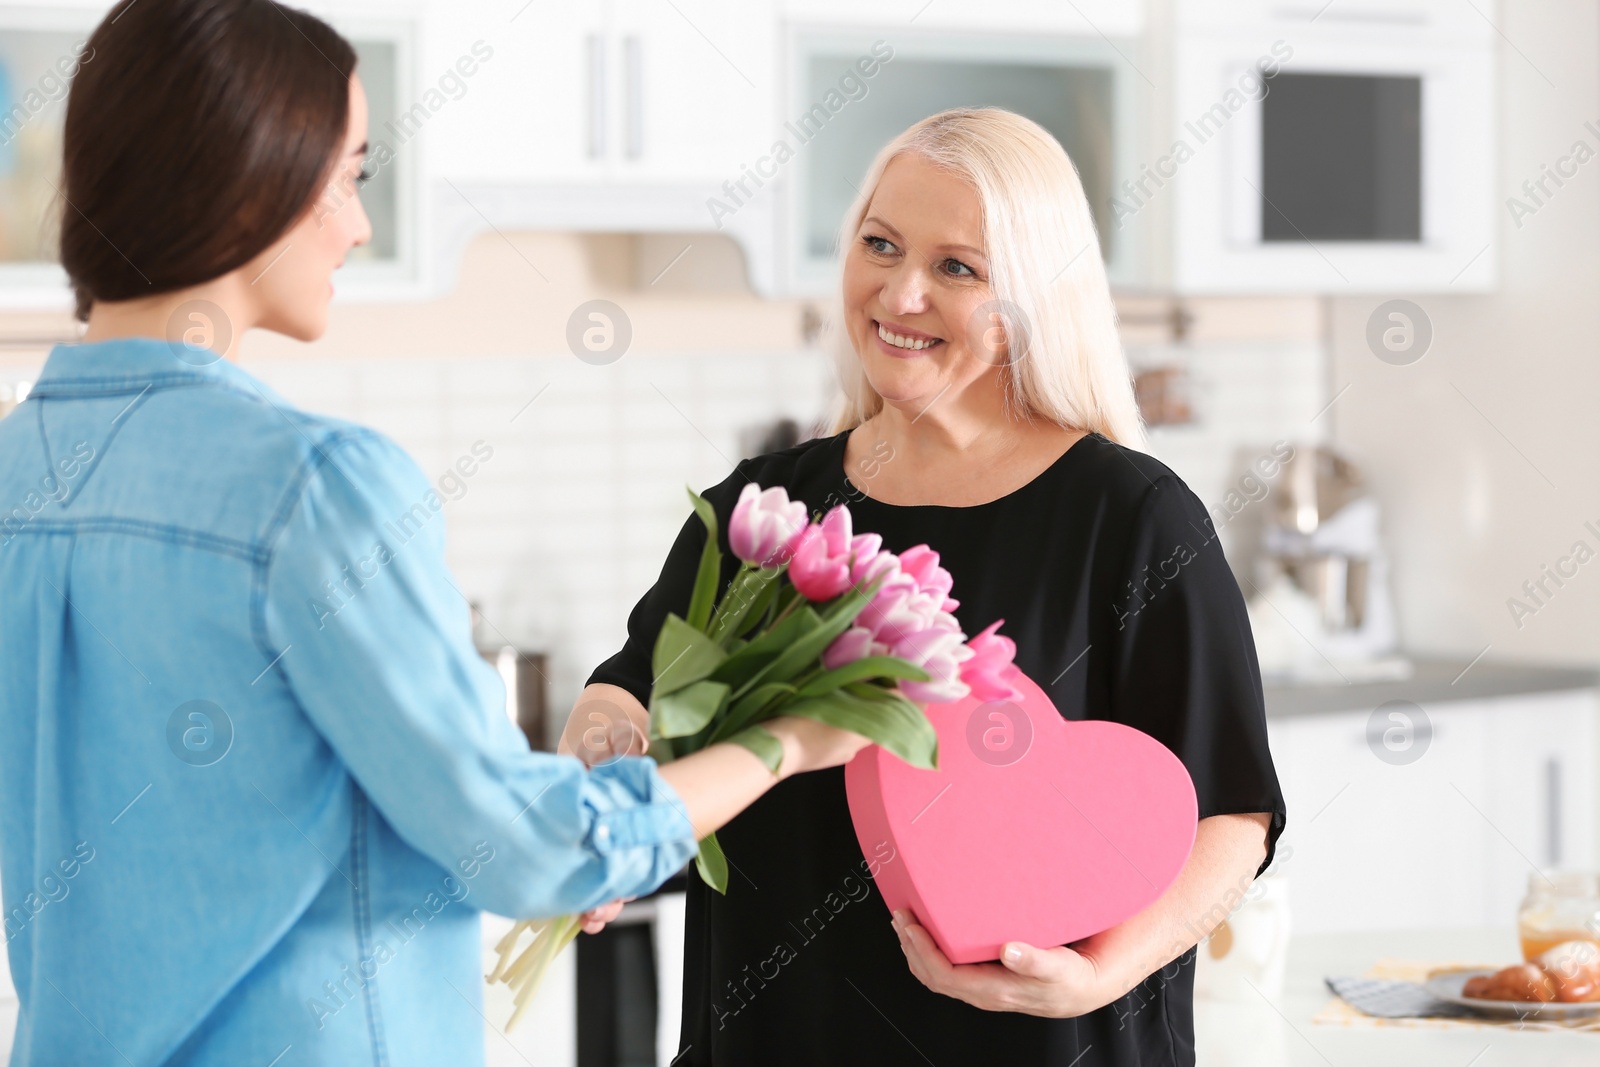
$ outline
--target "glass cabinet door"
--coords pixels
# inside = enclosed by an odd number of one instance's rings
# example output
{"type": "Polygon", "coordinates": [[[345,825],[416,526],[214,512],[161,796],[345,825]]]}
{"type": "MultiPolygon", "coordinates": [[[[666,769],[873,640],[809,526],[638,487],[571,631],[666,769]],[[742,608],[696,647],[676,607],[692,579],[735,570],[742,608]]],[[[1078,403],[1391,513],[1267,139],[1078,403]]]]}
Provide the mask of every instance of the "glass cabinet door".
{"type": "Polygon", "coordinates": [[[1104,259],[1114,266],[1127,257],[1127,236],[1111,216],[1116,183],[1127,175],[1135,138],[1132,68],[1110,45],[1078,40],[1023,40],[997,37],[893,39],[893,55],[864,77],[856,63],[873,50],[872,38],[806,34],[796,37],[794,82],[786,106],[785,137],[795,144],[797,187],[790,203],[795,280],[813,282],[831,274],[838,228],[874,155],[889,141],[917,121],[949,108],[994,106],[1017,112],[1039,123],[1062,144],[1077,169],[1096,224],[1104,259]]]}
{"type": "MultiPolygon", "coordinates": [[[[19,10],[0,15],[0,307],[56,306],[67,302],[66,280],[57,262],[61,211],[71,209],[61,200],[61,162],[67,95],[79,66],[94,61],[86,42],[95,22],[92,12],[34,12],[19,10]]],[[[372,226],[372,242],[351,252],[344,274],[356,292],[414,279],[416,272],[416,193],[420,144],[407,142],[401,109],[410,61],[410,30],[399,24],[343,29],[358,53],[358,70],[370,103],[369,140],[374,149],[368,168],[376,173],[360,194],[372,226]]]]}
{"type": "MultiPolygon", "coordinates": [[[[839,224],[854,197],[856,185],[880,148],[916,121],[949,108],[994,106],[1020,113],[1039,123],[1060,141],[1077,166],[1100,232],[1108,236],[1107,208],[1111,194],[1112,106],[1113,72],[1106,67],[935,59],[897,58],[880,68],[860,108],[845,107],[818,134],[824,139],[807,158],[806,252],[813,256],[831,256],[839,224]]],[[[856,59],[842,54],[814,54],[807,60],[809,96],[820,101],[856,59]]]]}
{"type": "Polygon", "coordinates": [[[44,267],[56,261],[58,233],[57,215],[61,162],[61,134],[70,79],[87,53],[86,30],[0,28],[0,263],[44,267]]]}

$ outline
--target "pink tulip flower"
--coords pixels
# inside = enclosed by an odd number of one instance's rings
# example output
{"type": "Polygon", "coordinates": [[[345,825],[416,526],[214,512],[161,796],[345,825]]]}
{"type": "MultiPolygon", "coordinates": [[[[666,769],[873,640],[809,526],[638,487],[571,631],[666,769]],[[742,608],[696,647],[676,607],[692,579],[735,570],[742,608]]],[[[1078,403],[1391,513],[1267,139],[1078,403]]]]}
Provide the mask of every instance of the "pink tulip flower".
{"type": "Polygon", "coordinates": [[[788,575],[796,589],[808,600],[815,602],[831,600],[851,587],[851,516],[845,505],[838,505],[827,513],[821,522],[807,527],[798,538],[789,566],[788,575]]]}
{"type": "Polygon", "coordinates": [[[898,557],[891,552],[881,549],[882,537],[874,532],[854,536],[851,542],[852,561],[851,576],[854,585],[863,586],[880,577],[892,577],[899,569],[898,557]]]}
{"type": "Polygon", "coordinates": [[[826,669],[833,670],[863,658],[888,654],[888,646],[876,641],[871,632],[863,627],[852,627],[833,640],[821,655],[821,662],[826,669]]]}
{"type": "Polygon", "coordinates": [[[900,691],[910,699],[924,703],[944,703],[960,700],[968,694],[969,689],[962,679],[962,664],[973,656],[973,650],[964,643],[964,635],[957,629],[934,626],[909,635],[891,646],[890,653],[923,668],[931,676],[927,682],[904,681],[899,684],[900,691]]]}
{"type": "Polygon", "coordinates": [[[867,605],[857,617],[856,625],[866,628],[879,641],[890,644],[930,626],[934,612],[928,610],[927,598],[920,596],[913,580],[902,574],[891,574],[878,588],[867,605]]]}
{"type": "Polygon", "coordinates": [[[728,529],[729,544],[736,556],[747,563],[764,567],[778,566],[791,558],[801,536],[807,527],[807,511],[804,502],[791,502],[782,486],[763,490],[753,482],[745,486],[731,516],[728,529]]]}
{"type": "Polygon", "coordinates": [[[960,603],[948,597],[953,585],[953,579],[949,572],[939,565],[939,553],[922,543],[899,554],[899,565],[902,571],[911,575],[922,590],[937,591],[942,597],[941,610],[948,612],[954,611],[960,603]]]}
{"type": "Polygon", "coordinates": [[[892,655],[922,667],[931,676],[927,682],[901,682],[900,689],[908,698],[926,703],[944,703],[961,699],[972,693],[984,701],[1021,698],[1014,684],[1016,643],[998,633],[998,620],[969,642],[952,613],[959,603],[948,596],[954,579],[939,563],[939,554],[922,544],[897,555],[882,549],[882,537],[871,532],[851,537],[847,512],[837,518],[832,511],[823,525],[807,530],[790,568],[797,587],[811,599],[829,599],[849,587],[880,579],[879,587],[852,627],[835,639],[821,655],[823,666],[830,670],[869,656],[892,655]],[[807,587],[825,595],[812,596],[807,587]],[[848,541],[848,553],[840,550],[848,541]]]}
{"type": "Polygon", "coordinates": [[[1003,700],[1018,700],[1022,695],[1011,682],[1017,670],[1013,661],[1017,649],[1014,641],[996,632],[1003,621],[997,620],[967,643],[974,654],[961,664],[961,680],[969,686],[972,694],[982,701],[1003,700]]]}

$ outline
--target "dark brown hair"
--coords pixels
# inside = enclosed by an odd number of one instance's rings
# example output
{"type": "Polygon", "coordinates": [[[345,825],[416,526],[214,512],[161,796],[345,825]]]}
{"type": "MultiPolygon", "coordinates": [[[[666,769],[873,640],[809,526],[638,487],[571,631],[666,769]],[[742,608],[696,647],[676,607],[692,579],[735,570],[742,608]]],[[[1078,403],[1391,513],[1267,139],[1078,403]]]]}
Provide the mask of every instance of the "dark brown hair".
{"type": "Polygon", "coordinates": [[[279,237],[316,201],[345,138],[355,53],[350,44],[322,20],[269,0],[120,0],[87,42],[93,61],[82,64],[71,87],[65,118],[60,257],[76,293],[76,317],[86,321],[90,304],[159,294],[209,281],[246,263],[279,237]]]}

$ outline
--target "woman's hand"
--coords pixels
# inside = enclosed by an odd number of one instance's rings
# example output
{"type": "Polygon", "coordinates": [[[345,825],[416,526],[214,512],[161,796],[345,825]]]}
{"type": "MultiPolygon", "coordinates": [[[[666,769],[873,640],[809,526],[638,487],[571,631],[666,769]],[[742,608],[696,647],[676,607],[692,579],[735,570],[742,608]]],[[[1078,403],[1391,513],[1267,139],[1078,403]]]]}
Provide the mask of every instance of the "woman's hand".
{"type": "Polygon", "coordinates": [[[1004,947],[1017,950],[1016,958],[1002,957],[1002,963],[952,965],[928,934],[903,911],[895,913],[894,924],[913,974],[929,988],[986,1010],[1012,1011],[1057,1018],[1078,1016],[1112,1003],[1186,952],[1242,902],[1265,855],[1270,812],[1210,816],[1199,820],[1195,845],[1179,877],[1157,901],[1121,923],[1066,947],[1041,949],[1013,942],[1004,947]]]}
{"type": "Polygon", "coordinates": [[[616,686],[595,683],[585,688],[570,714],[557,747],[557,753],[574,755],[589,767],[603,765],[623,756],[644,756],[648,750],[648,712],[632,694],[616,686]]]}
{"type": "Polygon", "coordinates": [[[597,934],[609,923],[617,918],[624,904],[637,898],[628,897],[613,901],[581,913],[579,917],[582,931],[589,934],[597,934]]]}
{"type": "Polygon", "coordinates": [[[863,748],[872,743],[860,735],[807,718],[796,716],[780,716],[762,725],[783,743],[785,753],[779,775],[783,778],[798,773],[840,766],[848,762],[863,748]]]}
{"type": "Polygon", "coordinates": [[[988,1011],[1008,1011],[1061,1019],[1086,1014],[1115,1000],[1118,994],[1107,988],[1096,959],[1067,947],[1043,949],[1008,942],[1001,963],[951,964],[924,927],[912,922],[908,912],[894,912],[893,924],[913,975],[930,989],[988,1011]]]}

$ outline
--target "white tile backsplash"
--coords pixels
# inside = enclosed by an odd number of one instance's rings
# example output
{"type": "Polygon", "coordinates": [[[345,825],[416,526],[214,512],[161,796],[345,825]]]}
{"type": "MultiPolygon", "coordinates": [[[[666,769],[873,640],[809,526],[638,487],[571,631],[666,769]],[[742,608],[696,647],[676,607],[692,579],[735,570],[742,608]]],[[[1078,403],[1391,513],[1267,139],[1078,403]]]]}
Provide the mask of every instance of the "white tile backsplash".
{"type": "MultiPolygon", "coordinates": [[[[248,368],[302,407],[376,426],[410,451],[433,482],[482,439],[495,451],[467,481],[467,492],[446,506],[449,562],[463,593],[483,607],[487,637],[539,648],[550,654],[551,699],[560,720],[594,666],[621,646],[628,612],[658,575],[666,553],[690,513],[684,485],[699,491],[724,479],[738,459],[741,432],[784,416],[808,427],[827,411],[833,388],[832,362],[822,353],[806,350],[743,354],[630,354],[602,368],[557,357],[312,361],[252,363],[248,368]]],[[[1181,362],[1190,368],[1196,423],[1154,430],[1151,451],[1175,469],[1208,505],[1220,499],[1250,460],[1279,439],[1321,439],[1314,418],[1326,402],[1322,347],[1289,343],[1212,343],[1130,352],[1137,362],[1181,362]]]]}

